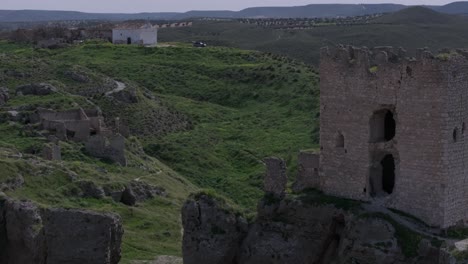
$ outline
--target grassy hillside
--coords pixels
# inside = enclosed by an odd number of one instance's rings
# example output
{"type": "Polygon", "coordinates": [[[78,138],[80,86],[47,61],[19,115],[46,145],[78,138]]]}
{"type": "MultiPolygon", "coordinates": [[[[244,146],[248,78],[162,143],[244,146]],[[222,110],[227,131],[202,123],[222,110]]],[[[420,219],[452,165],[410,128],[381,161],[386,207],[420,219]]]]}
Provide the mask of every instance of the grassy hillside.
{"type": "Polygon", "coordinates": [[[319,50],[322,46],[337,44],[347,44],[372,47],[377,46],[390,46],[403,47],[413,54],[417,48],[428,47],[434,50],[445,48],[455,48],[466,47],[468,42],[468,32],[466,28],[468,18],[451,16],[438,13],[426,8],[417,7],[408,9],[381,17],[373,24],[346,26],[326,26],[303,30],[285,30],[267,29],[253,25],[242,24],[235,21],[227,22],[215,22],[211,21],[197,22],[190,28],[161,29],[159,37],[164,41],[173,41],[186,42],[202,40],[210,45],[235,47],[285,55],[310,64],[317,65],[319,61],[319,50]]]}
{"type": "Polygon", "coordinates": [[[180,255],[180,206],[189,193],[201,187],[213,189],[226,196],[245,209],[254,208],[257,200],[263,194],[260,190],[264,168],[261,159],[274,154],[285,158],[290,166],[290,175],[294,177],[296,170],[295,160],[299,150],[316,147],[318,128],[318,77],[314,70],[304,64],[283,57],[229,48],[216,48],[198,49],[178,44],[160,48],[143,48],[135,46],[116,46],[105,43],[93,43],[56,50],[35,50],[27,46],[0,42],[0,86],[9,88],[12,98],[0,111],[15,110],[26,114],[40,106],[60,110],[100,106],[109,124],[117,116],[128,126],[133,136],[126,139],[129,166],[125,168],[88,156],[80,143],[62,142],[63,162],[44,161],[36,154],[46,140],[21,122],[1,121],[0,126],[0,170],[10,172],[0,175],[0,182],[20,174],[25,178],[25,186],[7,192],[8,196],[32,199],[44,206],[56,206],[75,207],[117,212],[122,215],[124,221],[123,264],[133,259],[151,259],[158,255],[180,255]],[[137,178],[166,189],[170,196],[148,200],[133,208],[114,202],[109,198],[98,200],[71,195],[77,187],[77,180],[90,180],[99,185],[122,185],[137,178]],[[49,82],[59,89],[58,93],[41,97],[13,95],[16,86],[34,82],[49,82]],[[114,79],[124,83],[134,92],[137,99],[135,103],[127,103],[109,98],[103,95],[113,89],[114,79]],[[82,83],[69,78],[69,70],[88,76],[90,82],[82,83]],[[22,78],[7,73],[10,69],[24,74],[22,78]]]}

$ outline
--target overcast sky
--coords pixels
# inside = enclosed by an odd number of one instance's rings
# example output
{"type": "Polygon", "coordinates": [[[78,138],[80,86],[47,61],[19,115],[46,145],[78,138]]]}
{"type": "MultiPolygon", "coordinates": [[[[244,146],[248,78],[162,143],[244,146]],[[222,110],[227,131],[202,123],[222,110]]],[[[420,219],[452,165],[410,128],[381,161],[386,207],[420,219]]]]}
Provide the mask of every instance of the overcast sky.
{"type": "Polygon", "coordinates": [[[389,2],[413,5],[419,4],[436,5],[443,5],[452,1],[434,0],[395,0],[391,1],[359,0],[339,0],[335,1],[315,0],[214,0],[0,0],[0,9],[29,9],[52,10],[72,10],[90,12],[122,12],[126,13],[141,12],[158,12],[175,11],[179,12],[193,10],[238,10],[249,7],[258,6],[283,6],[302,5],[316,3],[376,3],[389,2]]]}

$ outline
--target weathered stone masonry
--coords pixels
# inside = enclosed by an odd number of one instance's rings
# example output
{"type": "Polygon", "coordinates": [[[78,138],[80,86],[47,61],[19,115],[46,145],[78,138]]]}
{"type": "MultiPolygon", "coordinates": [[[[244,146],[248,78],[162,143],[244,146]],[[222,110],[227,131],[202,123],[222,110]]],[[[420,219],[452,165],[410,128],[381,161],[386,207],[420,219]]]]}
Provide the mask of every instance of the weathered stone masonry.
{"type": "Polygon", "coordinates": [[[468,119],[468,61],[466,53],[461,51],[449,53],[434,57],[429,51],[420,50],[416,58],[406,58],[404,50],[387,47],[376,48],[371,51],[365,48],[344,47],[322,48],[320,69],[321,81],[320,177],[320,187],[325,193],[364,201],[380,200],[382,205],[408,212],[435,226],[447,227],[468,219],[468,147],[465,130],[468,119]]]}

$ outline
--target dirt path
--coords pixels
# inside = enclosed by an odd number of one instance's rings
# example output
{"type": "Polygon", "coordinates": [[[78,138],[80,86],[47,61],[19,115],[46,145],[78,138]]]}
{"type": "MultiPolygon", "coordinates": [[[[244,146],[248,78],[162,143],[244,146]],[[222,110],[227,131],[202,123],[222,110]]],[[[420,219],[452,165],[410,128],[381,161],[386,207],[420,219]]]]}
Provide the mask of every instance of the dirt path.
{"type": "Polygon", "coordinates": [[[125,89],[126,88],[126,84],[118,81],[114,81],[116,85],[116,88],[106,93],[106,96],[108,96],[114,93],[120,92],[121,91],[125,89]]]}

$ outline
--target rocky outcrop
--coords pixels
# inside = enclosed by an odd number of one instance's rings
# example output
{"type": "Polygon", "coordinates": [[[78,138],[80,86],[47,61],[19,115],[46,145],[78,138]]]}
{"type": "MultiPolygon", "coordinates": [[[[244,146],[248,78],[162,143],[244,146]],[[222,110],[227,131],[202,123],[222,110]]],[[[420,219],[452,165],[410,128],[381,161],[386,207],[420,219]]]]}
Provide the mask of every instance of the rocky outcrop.
{"type": "Polygon", "coordinates": [[[283,198],[268,193],[259,204],[257,219],[246,228],[245,220],[235,215],[234,210],[218,200],[205,195],[199,195],[187,201],[182,210],[182,220],[184,229],[183,248],[184,263],[233,264],[291,264],[344,264],[353,263],[372,264],[376,263],[391,264],[433,264],[463,263],[454,261],[445,250],[432,243],[433,239],[420,234],[396,223],[387,216],[368,212],[357,202],[326,196],[318,192],[309,192],[298,195],[289,195],[283,198]]]}
{"type": "Polygon", "coordinates": [[[8,257],[8,263],[36,263],[38,264],[45,263],[45,238],[43,232],[43,222],[38,207],[30,202],[20,202],[6,201],[5,206],[6,233],[7,237],[6,250],[8,257]]]}
{"type": "Polygon", "coordinates": [[[248,225],[246,220],[242,217],[225,209],[222,202],[208,195],[201,194],[189,200],[184,204],[182,211],[182,218],[184,230],[183,243],[183,248],[184,264],[235,264],[238,253],[242,240],[246,234],[248,225]]]}
{"type": "Polygon", "coordinates": [[[58,92],[57,88],[49,84],[45,83],[39,83],[37,84],[31,84],[20,86],[16,88],[16,92],[17,94],[28,95],[40,95],[38,96],[48,95],[52,93],[58,92]]]}
{"type": "Polygon", "coordinates": [[[79,196],[85,198],[91,198],[100,199],[104,198],[105,194],[103,188],[97,185],[92,181],[88,181],[85,180],[77,182],[77,184],[80,189],[80,191],[79,196]]]}
{"type": "Polygon", "coordinates": [[[47,245],[47,263],[94,263],[99,264],[104,263],[108,264],[118,263],[120,259],[120,248],[123,231],[120,221],[120,218],[113,214],[100,213],[80,210],[51,209],[46,212],[47,222],[44,229],[47,245]]]}
{"type": "Polygon", "coordinates": [[[117,264],[120,259],[120,247],[123,231],[120,218],[116,215],[107,213],[100,213],[82,210],[48,209],[41,209],[31,202],[25,201],[17,201],[0,198],[0,263],[11,264],[57,264],[61,263],[78,264],[84,263],[97,264],[117,264]]]}
{"type": "Polygon", "coordinates": [[[142,202],[146,200],[151,199],[157,196],[166,196],[166,192],[163,188],[151,185],[145,182],[139,181],[131,181],[125,188],[121,196],[120,200],[124,205],[134,206],[138,202],[142,202]]]}

